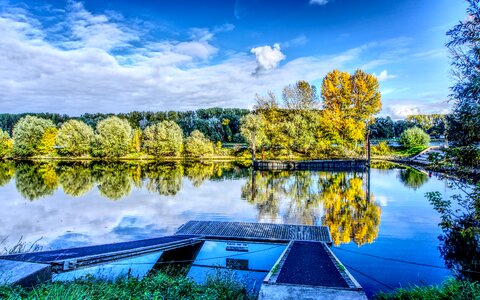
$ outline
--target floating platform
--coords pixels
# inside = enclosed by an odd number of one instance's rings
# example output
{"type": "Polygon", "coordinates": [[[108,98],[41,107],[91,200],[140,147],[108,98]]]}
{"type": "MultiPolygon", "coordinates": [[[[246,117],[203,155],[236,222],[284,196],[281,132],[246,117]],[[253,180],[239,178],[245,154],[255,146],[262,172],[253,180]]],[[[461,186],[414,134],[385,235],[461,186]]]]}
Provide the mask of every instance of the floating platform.
{"type": "Polygon", "coordinates": [[[367,169],[367,160],[316,160],[294,161],[260,160],[255,160],[253,163],[253,168],[256,170],[303,170],[336,171],[363,171],[367,169]]]}
{"type": "Polygon", "coordinates": [[[366,296],[359,284],[340,262],[326,245],[321,242],[292,241],[264,280],[259,293],[259,299],[270,299],[274,300],[279,299],[356,299],[367,300],[366,296]]]}
{"type": "Polygon", "coordinates": [[[189,221],[180,227],[175,235],[192,235],[203,236],[207,238],[228,239],[233,240],[237,239],[248,240],[257,240],[280,241],[286,242],[294,240],[303,241],[312,241],[323,242],[331,245],[333,242],[331,238],[329,227],[323,226],[292,225],[286,224],[258,223],[236,222],[206,221],[189,221]]]}

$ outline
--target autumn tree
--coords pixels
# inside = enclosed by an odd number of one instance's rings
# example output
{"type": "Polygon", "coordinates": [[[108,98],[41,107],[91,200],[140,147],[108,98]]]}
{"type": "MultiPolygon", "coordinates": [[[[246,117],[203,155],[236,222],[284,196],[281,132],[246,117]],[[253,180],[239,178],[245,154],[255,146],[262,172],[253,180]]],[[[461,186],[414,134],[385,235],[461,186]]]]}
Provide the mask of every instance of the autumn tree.
{"type": "Polygon", "coordinates": [[[367,124],[373,123],[374,115],[380,111],[381,107],[381,98],[378,81],[376,77],[361,70],[358,70],[352,75],[347,72],[342,72],[338,70],[333,70],[327,74],[322,83],[322,96],[324,109],[335,126],[340,138],[339,143],[355,143],[363,138],[367,124]]]}
{"type": "Polygon", "coordinates": [[[59,130],[57,134],[56,142],[59,147],[58,152],[63,155],[76,156],[82,156],[88,154],[91,144],[94,140],[94,132],[92,128],[88,125],[81,121],[77,120],[69,120],[62,125],[59,130]]]}
{"type": "Polygon", "coordinates": [[[144,136],[143,145],[147,152],[148,153],[155,156],[179,156],[183,149],[183,133],[181,129],[175,122],[171,121],[164,121],[147,127],[144,132],[144,136]]]}
{"type": "Polygon", "coordinates": [[[128,154],[131,139],[132,129],[129,123],[125,119],[121,119],[117,117],[110,117],[99,122],[97,126],[95,141],[92,150],[92,154],[95,156],[110,158],[119,157],[128,154]]]}
{"type": "Polygon", "coordinates": [[[0,129],[0,158],[4,158],[10,155],[12,151],[13,147],[13,141],[8,134],[8,133],[0,129]]]}
{"type": "Polygon", "coordinates": [[[41,139],[37,147],[38,154],[45,155],[47,155],[52,154],[56,152],[55,150],[56,138],[58,130],[54,127],[50,127],[45,130],[41,139]]]}
{"type": "Polygon", "coordinates": [[[38,146],[47,128],[54,128],[55,126],[52,121],[32,116],[26,116],[18,121],[15,126],[13,132],[13,136],[14,144],[13,151],[15,155],[25,157],[34,155],[38,154],[37,144],[38,146]]]}

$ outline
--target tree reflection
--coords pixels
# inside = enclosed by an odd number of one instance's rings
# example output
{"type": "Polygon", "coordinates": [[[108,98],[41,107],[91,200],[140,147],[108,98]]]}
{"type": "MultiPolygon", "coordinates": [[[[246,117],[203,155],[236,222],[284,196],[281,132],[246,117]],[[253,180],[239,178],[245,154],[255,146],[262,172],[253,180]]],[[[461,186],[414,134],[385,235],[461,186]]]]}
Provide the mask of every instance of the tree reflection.
{"type": "Polygon", "coordinates": [[[442,227],[443,233],[439,238],[441,242],[440,249],[441,254],[445,261],[447,267],[453,270],[458,277],[474,281],[480,281],[480,182],[473,186],[451,179],[448,183],[450,188],[459,192],[459,193],[448,198],[444,198],[439,192],[429,192],[426,195],[430,202],[439,213],[441,217],[441,221],[439,225],[442,227]]]}
{"type": "Polygon", "coordinates": [[[416,190],[425,184],[429,179],[428,175],[425,174],[415,169],[408,167],[404,168],[406,169],[400,170],[399,177],[399,178],[403,185],[414,190],[416,190]]]}
{"type": "Polygon", "coordinates": [[[380,218],[381,210],[379,205],[373,201],[373,195],[368,198],[366,192],[363,187],[363,178],[344,173],[337,173],[320,178],[321,192],[324,214],[323,225],[329,226],[335,246],[342,243],[347,243],[353,240],[358,245],[362,245],[366,243],[372,243],[378,235],[378,227],[380,223],[380,218]]]}
{"type": "Polygon", "coordinates": [[[88,165],[82,164],[74,164],[67,166],[61,166],[59,169],[59,182],[62,187],[65,194],[77,197],[83,195],[92,189],[94,185],[95,181],[93,177],[92,173],[88,165]]]}
{"type": "Polygon", "coordinates": [[[110,199],[115,200],[128,196],[131,192],[132,188],[132,183],[128,167],[125,163],[106,163],[104,164],[99,164],[94,166],[93,170],[98,183],[98,189],[100,194],[110,199]]]}
{"type": "Polygon", "coordinates": [[[357,245],[373,242],[377,236],[381,210],[379,205],[372,200],[366,188],[366,183],[363,178],[367,174],[319,172],[297,171],[299,172],[254,172],[251,177],[242,188],[242,198],[257,206],[259,220],[268,220],[273,221],[279,218],[280,211],[283,206],[282,222],[311,225],[322,224],[329,227],[335,244],[348,243],[353,240],[357,245]]]}
{"type": "Polygon", "coordinates": [[[7,161],[0,161],[0,186],[2,186],[8,184],[15,173],[12,163],[7,161]]]}
{"type": "Polygon", "coordinates": [[[35,200],[47,195],[52,195],[57,188],[58,180],[55,168],[57,166],[53,163],[41,163],[19,162],[15,164],[16,188],[22,196],[30,201],[35,200]]]}
{"type": "Polygon", "coordinates": [[[278,219],[279,211],[279,197],[283,192],[282,188],[286,177],[281,172],[270,173],[256,172],[252,172],[252,175],[245,185],[242,186],[241,195],[242,199],[246,200],[257,207],[260,220],[274,222],[278,219]]]}
{"type": "Polygon", "coordinates": [[[145,166],[145,175],[148,180],[146,186],[149,191],[157,192],[161,195],[175,195],[182,187],[183,172],[183,168],[181,164],[177,163],[165,163],[163,164],[149,164],[145,166]]]}
{"type": "Polygon", "coordinates": [[[202,185],[205,181],[213,177],[217,172],[221,172],[221,168],[215,168],[215,164],[212,163],[208,164],[196,161],[198,162],[190,162],[185,165],[185,173],[187,177],[191,182],[194,187],[198,187],[202,185]]]}

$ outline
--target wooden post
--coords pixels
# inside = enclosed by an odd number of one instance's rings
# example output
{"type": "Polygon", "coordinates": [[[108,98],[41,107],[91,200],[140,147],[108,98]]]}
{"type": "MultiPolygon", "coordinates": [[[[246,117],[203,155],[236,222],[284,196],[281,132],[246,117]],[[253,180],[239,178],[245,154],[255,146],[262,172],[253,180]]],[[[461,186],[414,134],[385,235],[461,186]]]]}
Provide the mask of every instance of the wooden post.
{"type": "Polygon", "coordinates": [[[369,130],[367,129],[366,139],[367,141],[367,164],[369,168],[370,166],[371,157],[370,148],[370,143],[369,130]]]}

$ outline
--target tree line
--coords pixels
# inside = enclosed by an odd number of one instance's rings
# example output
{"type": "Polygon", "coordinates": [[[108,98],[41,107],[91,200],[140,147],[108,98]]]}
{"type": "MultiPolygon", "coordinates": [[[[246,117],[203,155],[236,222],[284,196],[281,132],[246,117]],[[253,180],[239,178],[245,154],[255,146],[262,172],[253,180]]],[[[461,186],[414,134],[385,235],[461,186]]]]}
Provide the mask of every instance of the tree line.
{"type": "Polygon", "coordinates": [[[250,111],[246,109],[230,108],[215,108],[201,109],[193,111],[163,111],[155,112],[147,111],[141,112],[137,111],[126,113],[113,114],[95,113],[96,114],[87,113],[83,114],[78,117],[72,117],[66,114],[44,113],[0,114],[0,128],[11,136],[15,125],[19,120],[28,115],[33,116],[52,121],[56,127],[60,127],[64,123],[69,120],[74,119],[81,121],[95,129],[99,122],[113,116],[126,120],[133,129],[144,129],[150,125],[165,121],[172,121],[178,124],[183,132],[184,136],[188,136],[195,130],[199,130],[208,138],[214,142],[243,142],[240,132],[240,118],[249,113],[250,111]]]}

